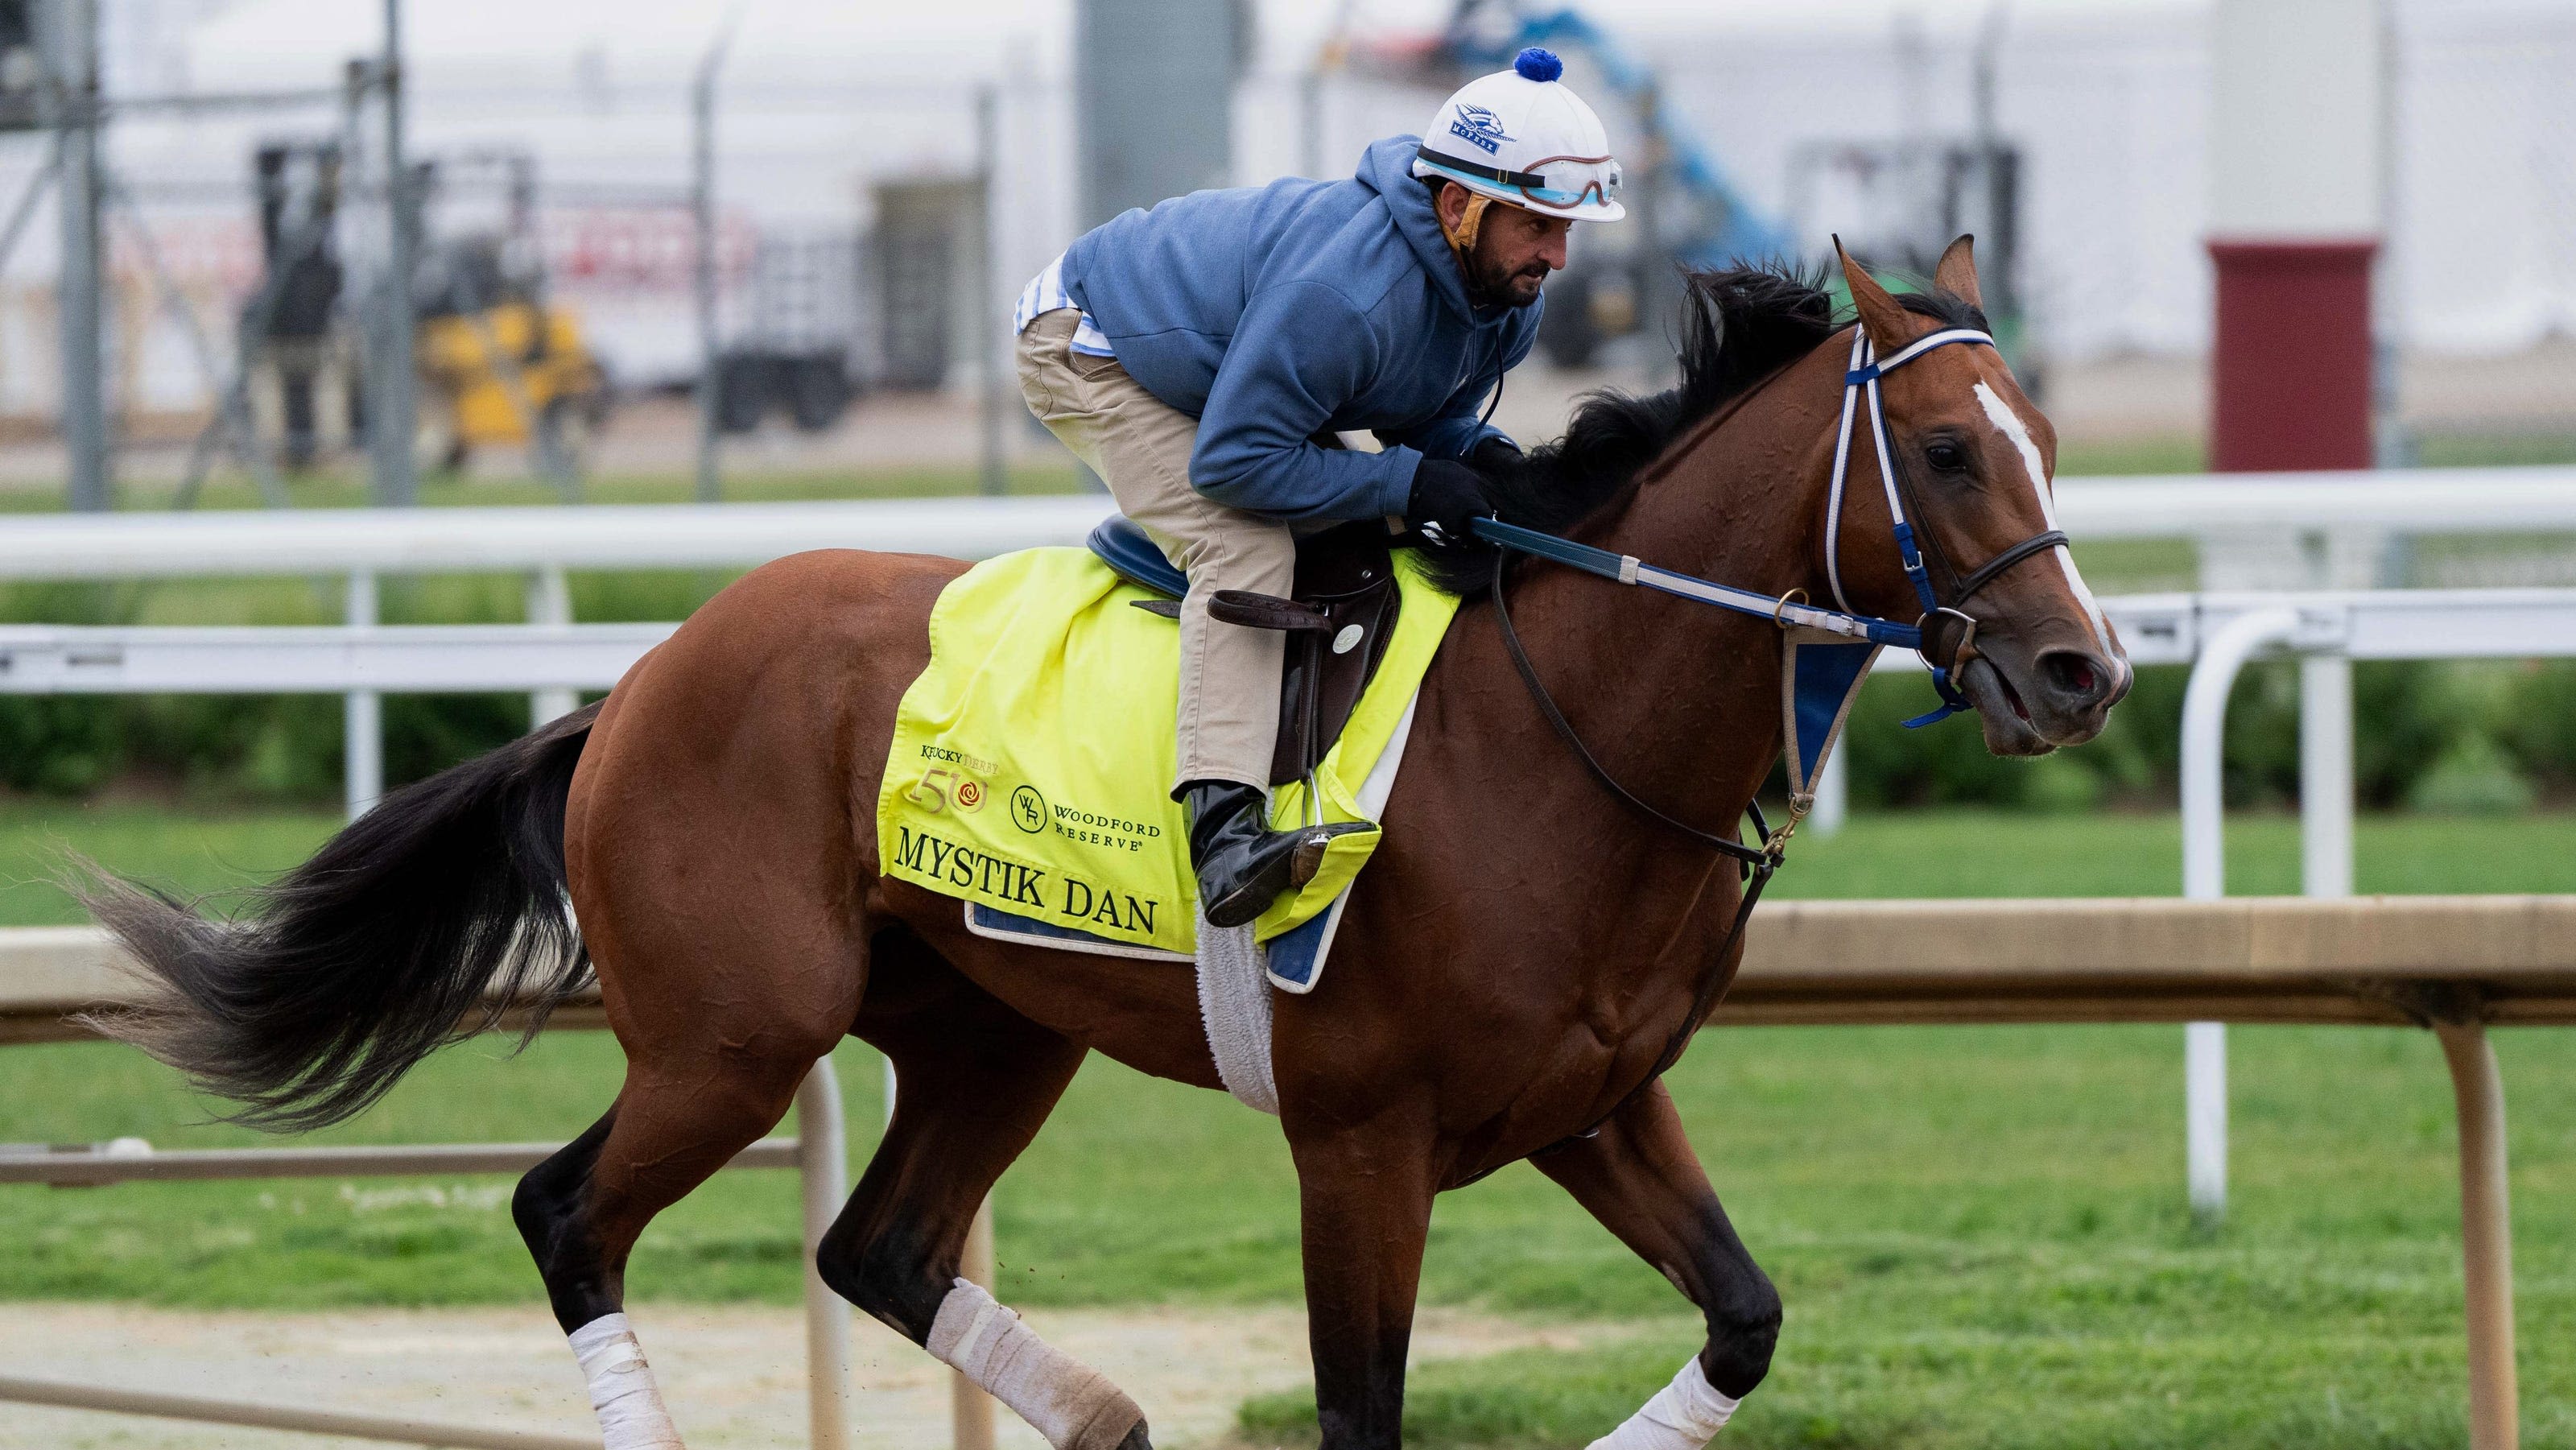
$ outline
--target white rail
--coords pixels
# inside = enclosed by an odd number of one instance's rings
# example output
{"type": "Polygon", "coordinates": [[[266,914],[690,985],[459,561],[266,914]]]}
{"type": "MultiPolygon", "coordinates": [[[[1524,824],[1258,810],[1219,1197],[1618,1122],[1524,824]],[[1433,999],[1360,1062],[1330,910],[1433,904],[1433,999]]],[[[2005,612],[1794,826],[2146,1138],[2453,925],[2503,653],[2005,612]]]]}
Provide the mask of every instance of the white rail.
{"type": "Polygon", "coordinates": [[[2485,532],[2576,531],[2576,467],[2414,469],[2381,471],[2061,478],[2054,487],[2060,525],[2075,539],[2198,537],[2250,530],[2371,528],[2410,534],[2463,534],[2485,532]]]}
{"type": "MultiPolygon", "coordinates": [[[[77,579],[322,574],[742,567],[815,547],[849,547],[981,557],[1034,545],[1075,543],[1112,508],[1106,497],[1066,496],[731,504],[14,516],[0,535],[0,579],[77,579]]],[[[2077,539],[2184,538],[2251,529],[2379,528],[2404,533],[2576,531],[2576,467],[2062,479],[2056,489],[2060,523],[2077,539]]]]}
{"type": "Polygon", "coordinates": [[[544,569],[741,568],[809,549],[846,547],[976,558],[1039,545],[1076,543],[1113,507],[1107,497],[1085,496],[685,505],[425,509],[284,510],[174,514],[19,515],[0,531],[0,578],[57,580],[376,573],[532,572],[544,569]]]}
{"type": "MultiPolygon", "coordinates": [[[[2312,896],[2348,895],[2353,877],[2351,660],[2576,657],[2576,590],[2505,591],[2396,591],[2265,596],[2212,596],[2194,632],[2203,640],[2186,693],[2181,745],[2184,892],[2187,897],[2210,900],[2225,895],[2222,776],[2225,709],[2233,685],[2244,664],[2265,654],[2293,654],[2301,659],[2302,890],[2312,896]]],[[[2186,1072],[2189,1183],[2194,1212],[2211,1221],[2225,1214],[2227,1191],[2225,1028],[2217,1023],[2195,1023],[2187,1035],[2186,1072]]]]}
{"type": "Polygon", "coordinates": [[[498,625],[246,627],[96,627],[0,626],[0,694],[105,693],[338,693],[352,691],[423,693],[609,689],[641,656],[677,628],[670,624],[598,624],[590,625],[498,625]]]}

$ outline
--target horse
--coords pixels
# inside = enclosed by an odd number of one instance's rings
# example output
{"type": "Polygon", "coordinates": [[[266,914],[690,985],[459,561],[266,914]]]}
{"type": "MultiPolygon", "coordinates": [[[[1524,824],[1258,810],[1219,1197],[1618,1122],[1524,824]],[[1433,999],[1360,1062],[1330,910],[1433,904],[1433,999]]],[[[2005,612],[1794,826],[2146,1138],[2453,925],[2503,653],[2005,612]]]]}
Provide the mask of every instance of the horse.
{"type": "MultiPolygon", "coordinates": [[[[970,1219],[1093,1051],[1154,1076],[1219,1089],[1191,975],[1163,963],[1049,950],[970,934],[956,901],[881,875],[873,817],[899,697],[929,661],[928,613],[961,562],[828,549],[774,561],[724,588],[596,704],[386,797],[229,921],[104,875],[86,898],[159,989],[152,1005],[103,1023],[272,1129],[306,1129],[362,1110],[422,1056],[520,1000],[560,1000],[592,977],[628,1064],[620,1091],[594,1125],[519,1182],[511,1210],[586,1373],[610,1450],[680,1444],[622,1311],[627,1255],[648,1223],[781,1119],[812,1062],[854,1034],[890,1057],[900,1091],[884,1138],[815,1257],[827,1285],[1000,1397],[1062,1450],[1150,1450],[1143,1411],[957,1273],[970,1219]]],[[[1422,1252],[1437,1195],[1527,1158],[1698,1307],[1706,1340],[1669,1388],[1606,1441],[1622,1450],[1695,1450],[1767,1373],[1782,1318],[1779,1295],[1731,1226],[1658,1075],[1737,969],[1740,864],[1601,788],[1731,839],[1782,746],[1778,625],[1460,544],[1437,564],[1467,597],[1418,692],[1415,732],[1384,813],[1385,840],[1350,898],[1330,982],[1275,1002],[1272,1045],[1280,1122],[1296,1168],[1317,1412],[1327,1450],[1396,1450],[1422,1252]],[[1542,695],[1598,761],[1599,780],[1553,731],[1542,695]],[[1504,643],[1504,589],[1530,681],[1504,643]]],[[[2033,755],[2093,738],[2131,676],[2050,517],[2055,434],[1992,346],[1941,346],[1882,378],[1886,423],[1835,443],[1851,359],[1984,323],[1968,237],[1943,253],[1929,289],[1897,297],[1845,256],[1854,321],[1838,324],[1819,274],[1751,267],[1690,274],[1675,390],[1588,398],[1565,434],[1494,478],[1499,517],[1748,589],[1912,620],[1920,606],[1893,538],[1901,496],[1940,608],[1921,612],[1929,653],[1943,648],[1995,754],[2033,755]]]]}

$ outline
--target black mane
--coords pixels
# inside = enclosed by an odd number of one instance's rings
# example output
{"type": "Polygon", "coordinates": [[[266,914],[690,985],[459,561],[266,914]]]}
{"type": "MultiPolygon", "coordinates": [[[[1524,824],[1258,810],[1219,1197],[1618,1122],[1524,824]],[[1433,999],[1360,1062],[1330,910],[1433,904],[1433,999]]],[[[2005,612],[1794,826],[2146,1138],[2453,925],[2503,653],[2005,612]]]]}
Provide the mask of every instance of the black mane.
{"type": "MultiPolygon", "coordinates": [[[[1820,346],[1839,326],[1821,271],[1777,264],[1685,271],[1679,357],[1682,379],[1677,388],[1644,397],[1608,388],[1585,395],[1561,438],[1533,449],[1512,466],[1488,472],[1489,493],[1501,520],[1552,533],[1563,533],[1625,494],[1643,468],[1692,427],[1764,379],[1820,346]]],[[[1425,550],[1430,572],[1439,586],[1470,599],[1491,587],[1491,546],[1472,544],[1425,550]]],[[[1961,298],[1935,289],[1898,296],[1906,309],[1953,326],[1985,327],[1983,314],[1961,298]]]]}

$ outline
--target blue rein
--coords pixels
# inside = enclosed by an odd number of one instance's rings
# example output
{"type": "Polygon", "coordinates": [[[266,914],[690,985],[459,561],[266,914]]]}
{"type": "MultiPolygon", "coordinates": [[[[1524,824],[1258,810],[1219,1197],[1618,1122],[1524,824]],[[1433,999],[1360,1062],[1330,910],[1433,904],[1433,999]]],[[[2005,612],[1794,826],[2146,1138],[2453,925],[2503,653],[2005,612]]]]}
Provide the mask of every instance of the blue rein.
{"type": "Polygon", "coordinates": [[[1647,588],[1781,624],[1808,627],[1880,645],[1919,650],[1923,642],[1920,628],[1879,617],[1857,615],[1809,605],[1792,596],[1783,597],[1722,585],[1558,536],[1485,517],[1472,520],[1473,532],[1502,547],[1557,562],[1618,583],[1647,588]]]}

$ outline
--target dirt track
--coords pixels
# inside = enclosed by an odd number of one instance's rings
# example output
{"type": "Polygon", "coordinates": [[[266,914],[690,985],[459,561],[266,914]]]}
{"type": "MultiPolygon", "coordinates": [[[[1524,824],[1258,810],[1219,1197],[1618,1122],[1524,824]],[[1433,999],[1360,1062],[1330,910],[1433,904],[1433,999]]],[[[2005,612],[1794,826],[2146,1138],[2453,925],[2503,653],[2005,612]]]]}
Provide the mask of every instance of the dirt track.
{"type": "MultiPolygon", "coordinates": [[[[118,1306],[0,1303],[0,1362],[13,1374],[169,1392],[417,1415],[451,1422],[587,1433],[593,1425],[569,1352],[542,1309],[311,1314],[203,1313],[118,1306]]],[[[1049,1339],[1102,1370],[1145,1405],[1159,1446],[1207,1445],[1231,1429],[1235,1407],[1246,1395],[1302,1385],[1309,1375],[1302,1313],[1290,1308],[1245,1310],[1039,1311],[1026,1316],[1049,1339]]],[[[802,1318],[796,1309],[646,1307],[634,1315],[679,1424],[693,1447],[798,1446],[805,1442],[802,1318]]],[[[358,1450],[365,1442],[0,1403],[0,1450],[105,1450],[358,1450]]],[[[931,1450],[947,1441],[948,1372],[889,1329],[856,1317],[855,1445],[861,1450],[931,1450]]],[[[1539,1345],[1573,1346],[1600,1336],[1444,1310],[1424,1314],[1413,1339],[1416,1358],[1455,1358],[1539,1345]]],[[[1044,1441],[1005,1410],[999,1417],[1003,1450],[1045,1450],[1044,1441]]]]}

